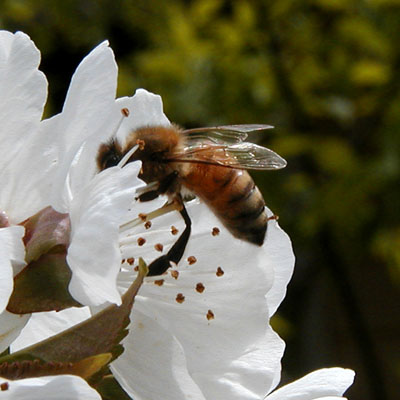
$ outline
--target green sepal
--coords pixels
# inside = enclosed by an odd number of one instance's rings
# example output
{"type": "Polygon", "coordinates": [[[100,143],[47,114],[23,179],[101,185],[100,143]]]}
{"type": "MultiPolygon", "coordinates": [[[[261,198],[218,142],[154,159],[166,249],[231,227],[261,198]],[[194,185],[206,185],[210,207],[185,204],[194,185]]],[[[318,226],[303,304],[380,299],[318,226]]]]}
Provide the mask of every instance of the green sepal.
{"type": "MultiPolygon", "coordinates": [[[[28,264],[14,279],[14,289],[9,301],[7,308],[8,311],[17,314],[22,314],[45,311],[57,311],[74,306],[81,306],[69,293],[68,286],[72,276],[71,271],[66,262],[66,253],[60,248],[61,252],[49,253],[42,255],[39,259],[28,264]]],[[[55,247],[54,251],[59,250],[55,247]]]]}

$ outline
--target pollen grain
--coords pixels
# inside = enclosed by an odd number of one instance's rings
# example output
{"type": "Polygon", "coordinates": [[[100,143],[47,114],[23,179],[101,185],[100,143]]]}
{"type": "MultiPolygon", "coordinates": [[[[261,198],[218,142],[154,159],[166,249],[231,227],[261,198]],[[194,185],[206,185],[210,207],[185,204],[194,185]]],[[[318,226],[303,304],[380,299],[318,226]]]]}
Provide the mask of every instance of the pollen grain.
{"type": "Polygon", "coordinates": [[[189,256],[187,259],[187,260],[190,266],[191,265],[193,264],[196,263],[197,260],[196,257],[192,256],[189,256]]]}
{"type": "Polygon", "coordinates": [[[212,235],[215,236],[219,235],[220,231],[221,230],[217,227],[214,227],[212,230],[212,235]]]}
{"type": "Polygon", "coordinates": [[[147,214],[143,213],[139,213],[138,216],[142,221],[146,221],[147,217],[147,214]]]}
{"type": "Polygon", "coordinates": [[[196,291],[200,293],[203,293],[205,289],[205,286],[201,283],[197,283],[196,287],[196,291]]]}
{"type": "Polygon", "coordinates": [[[163,250],[163,245],[159,243],[158,243],[154,245],[155,250],[156,250],[160,252],[164,251],[163,250]]]}
{"type": "Polygon", "coordinates": [[[179,271],[175,270],[171,270],[170,272],[172,277],[177,280],[179,276],[179,271]]]}
{"type": "Polygon", "coordinates": [[[146,239],[145,239],[141,237],[137,239],[137,242],[139,246],[143,246],[146,242],[146,239]]]}
{"type": "Polygon", "coordinates": [[[144,225],[145,228],[148,229],[152,226],[152,225],[151,221],[146,221],[144,225]]]}
{"type": "Polygon", "coordinates": [[[182,293],[178,293],[176,297],[176,301],[181,304],[184,302],[185,298],[185,297],[182,293]]]}

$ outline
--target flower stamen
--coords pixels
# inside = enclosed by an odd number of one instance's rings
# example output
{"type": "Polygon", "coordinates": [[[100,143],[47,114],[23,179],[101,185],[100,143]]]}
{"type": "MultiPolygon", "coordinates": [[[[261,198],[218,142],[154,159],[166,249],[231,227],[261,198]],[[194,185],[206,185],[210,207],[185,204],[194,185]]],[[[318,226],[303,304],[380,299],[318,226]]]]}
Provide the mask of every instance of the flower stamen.
{"type": "Polygon", "coordinates": [[[133,153],[137,152],[136,151],[139,147],[140,146],[136,145],[129,150],[119,162],[117,165],[118,167],[122,168],[129,160],[133,153]]]}
{"type": "MultiPolygon", "coordinates": [[[[151,212],[147,214],[146,215],[146,221],[149,221],[153,219],[173,211],[179,211],[180,207],[179,206],[176,202],[171,202],[173,203],[167,203],[163,206],[162,207],[151,212]]],[[[140,217],[132,220],[120,226],[120,233],[124,233],[133,228],[143,223],[143,219],[144,218],[140,217]]]]}

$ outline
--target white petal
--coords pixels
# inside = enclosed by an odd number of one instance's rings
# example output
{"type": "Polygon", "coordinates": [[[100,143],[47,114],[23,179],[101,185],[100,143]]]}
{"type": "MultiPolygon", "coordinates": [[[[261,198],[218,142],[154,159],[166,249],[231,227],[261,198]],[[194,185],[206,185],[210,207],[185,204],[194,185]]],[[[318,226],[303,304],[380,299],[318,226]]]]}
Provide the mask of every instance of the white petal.
{"type": "Polygon", "coordinates": [[[98,46],[87,56],[82,61],[73,75],[70,86],[68,90],[61,117],[66,133],[62,135],[67,149],[78,146],[87,138],[96,132],[100,135],[107,137],[107,132],[104,133],[104,126],[107,126],[107,118],[110,110],[109,107],[113,105],[115,101],[117,78],[117,68],[112,50],[108,46],[108,42],[105,41],[98,46]]]}
{"type": "Polygon", "coordinates": [[[48,312],[33,313],[29,321],[23,329],[17,339],[11,344],[11,351],[14,352],[46,339],[63,331],[85,320],[91,316],[90,310],[86,307],[79,308],[73,307],[58,312],[54,311],[48,312]]]}
{"type": "Polygon", "coordinates": [[[10,345],[18,336],[23,328],[29,320],[30,314],[21,315],[13,314],[7,311],[5,311],[0,314],[0,353],[1,353],[10,346],[10,345]]]}
{"type": "Polygon", "coordinates": [[[38,69],[40,58],[40,53],[28,36],[20,32],[13,34],[3,31],[0,37],[0,91],[2,98],[0,105],[0,119],[1,159],[5,166],[14,160],[19,151],[25,144],[26,139],[33,134],[41,118],[47,93],[47,85],[45,76],[38,69]]]}
{"type": "MultiPolygon", "coordinates": [[[[275,381],[283,349],[283,342],[270,330],[268,308],[265,296],[272,286],[274,270],[280,267],[286,256],[291,251],[290,242],[286,240],[286,246],[279,250],[275,248],[274,235],[282,235],[279,229],[272,230],[262,248],[233,238],[205,206],[193,202],[187,208],[193,222],[193,231],[183,258],[178,268],[179,276],[176,281],[170,274],[155,278],[165,280],[162,286],[154,285],[154,279],[147,278],[136,299],[132,319],[135,320],[135,312],[139,311],[155,321],[174,336],[183,348],[189,373],[201,390],[205,398],[258,399],[267,393],[275,381]],[[181,305],[175,300],[179,292],[186,297],[181,305]],[[188,265],[187,256],[196,256],[196,264],[188,265]],[[205,288],[203,293],[196,292],[196,286],[200,282],[205,288]],[[216,316],[211,321],[206,318],[209,309],[216,316]],[[211,235],[214,226],[221,230],[218,236],[211,235]],[[219,266],[226,273],[222,276],[215,275],[219,266]],[[278,251],[283,251],[281,261],[278,251]]],[[[147,240],[141,248],[136,246],[135,255],[144,257],[148,263],[161,254],[153,249],[155,244],[161,243],[167,252],[176,237],[171,235],[170,226],[175,225],[182,231],[182,223],[177,223],[176,215],[171,214],[154,220],[151,230],[130,237],[133,243],[139,236],[147,240]]],[[[124,258],[128,257],[133,245],[128,244],[122,247],[124,258]]]]}
{"type": "Polygon", "coordinates": [[[40,58],[40,53],[28,36],[20,32],[13,34],[1,30],[0,39],[0,93],[1,97],[0,106],[0,137],[1,143],[0,154],[2,162],[2,168],[0,172],[0,181],[2,189],[0,193],[0,202],[2,209],[6,211],[12,223],[17,223],[24,219],[31,210],[35,211],[39,210],[34,198],[29,197],[29,202],[25,201],[30,190],[26,185],[31,183],[32,175],[32,159],[25,156],[32,152],[31,145],[38,128],[47,94],[47,82],[45,76],[38,69],[40,58]]]}
{"type": "Polygon", "coordinates": [[[286,292],[286,287],[292,276],[294,267],[295,259],[290,239],[288,235],[280,228],[276,220],[269,220],[266,238],[270,244],[271,251],[268,253],[268,257],[274,266],[274,279],[272,288],[267,292],[267,300],[270,316],[274,314],[277,308],[285,296],[286,292]]]}
{"type": "Polygon", "coordinates": [[[117,139],[120,143],[124,144],[128,134],[134,130],[144,126],[169,126],[170,124],[169,120],[163,112],[163,106],[161,96],[154,94],[143,89],[138,89],[133,97],[126,97],[118,99],[117,103],[120,108],[126,107],[129,111],[129,117],[124,120],[121,127],[118,131],[117,135],[117,139]]]}
{"type": "MultiPolygon", "coordinates": [[[[286,233],[280,228],[276,220],[270,220],[268,224],[268,228],[266,236],[266,240],[270,243],[271,250],[268,254],[268,256],[274,266],[274,276],[273,285],[266,295],[267,302],[270,316],[272,316],[283,299],[286,293],[286,287],[293,273],[295,260],[290,239],[286,233]]],[[[270,391],[277,386],[280,380],[280,356],[279,359],[279,363],[276,363],[275,374],[268,391],[270,391]]],[[[271,211],[267,209],[268,215],[272,215],[271,211]]],[[[282,348],[282,356],[283,354],[283,346],[282,348]]]]}
{"type": "Polygon", "coordinates": [[[108,46],[108,42],[103,42],[90,53],[79,65],[72,79],[65,102],[62,113],[42,123],[43,135],[49,137],[57,149],[53,149],[55,180],[57,184],[51,187],[53,208],[61,212],[68,212],[69,200],[65,185],[66,179],[69,173],[69,186],[73,194],[89,181],[96,171],[95,155],[101,142],[106,141],[113,131],[121,118],[121,114],[117,109],[115,98],[117,79],[117,68],[112,50],[108,46]],[[80,167],[72,173],[69,168],[84,141],[87,141],[84,159],[76,159],[75,163],[79,163],[80,167]]]}
{"type": "Polygon", "coordinates": [[[352,370],[339,368],[329,368],[315,371],[300,379],[281,388],[268,395],[266,399],[271,400],[315,400],[328,397],[341,396],[353,382],[355,374],[352,370]]]}
{"type": "Polygon", "coordinates": [[[71,235],[71,244],[68,250],[67,261],[73,273],[69,288],[72,296],[82,304],[95,306],[107,302],[120,304],[121,300],[116,284],[116,279],[120,266],[121,256],[119,248],[119,227],[132,202],[136,188],[143,183],[137,177],[140,167],[140,163],[131,163],[122,169],[116,167],[108,169],[95,176],[87,187],[74,197],[70,212],[72,230],[71,235]]]}
{"type": "Polygon", "coordinates": [[[37,378],[31,378],[13,381],[0,378],[0,383],[8,382],[8,390],[1,391],[0,396],[2,400],[77,400],[101,400],[99,393],[89,386],[85,380],[77,376],[69,375],[60,375],[56,376],[48,376],[37,378]]]}
{"type": "Polygon", "coordinates": [[[22,239],[26,230],[21,226],[10,226],[12,227],[0,228],[0,313],[3,312],[7,305],[14,286],[13,277],[15,275],[13,267],[15,267],[17,273],[25,263],[24,261],[25,251],[22,239]]]}
{"type": "Polygon", "coordinates": [[[140,312],[136,312],[129,328],[131,333],[123,341],[125,350],[122,356],[112,363],[111,369],[115,377],[130,396],[136,400],[151,400],[155,399],[172,400],[205,400],[204,396],[187,372],[185,357],[181,347],[171,334],[153,320],[140,312]]]}

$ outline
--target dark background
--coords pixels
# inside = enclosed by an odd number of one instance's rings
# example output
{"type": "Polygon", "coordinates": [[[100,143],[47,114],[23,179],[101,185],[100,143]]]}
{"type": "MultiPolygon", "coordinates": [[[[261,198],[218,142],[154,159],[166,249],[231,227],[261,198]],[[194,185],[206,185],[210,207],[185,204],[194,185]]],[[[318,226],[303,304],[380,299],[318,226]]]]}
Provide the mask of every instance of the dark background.
{"type": "Polygon", "coordinates": [[[280,153],[289,163],[283,171],[258,173],[254,175],[270,208],[280,216],[280,224],[291,236],[297,258],[296,269],[285,300],[273,322],[288,345],[283,361],[283,383],[298,378],[315,369],[328,366],[342,366],[356,369],[356,382],[346,395],[353,400],[382,400],[398,398],[400,369],[400,228],[399,186],[400,163],[400,0],[306,0],[252,1],[186,0],[167,1],[81,0],[0,0],[0,28],[12,31],[21,30],[30,35],[42,53],[41,68],[49,80],[49,103],[46,108],[46,117],[60,111],[71,76],[80,61],[92,48],[105,39],[110,41],[119,66],[119,96],[132,95],[139,86],[162,95],[165,111],[170,120],[186,127],[242,123],[265,123],[275,125],[275,129],[252,139],[280,153]]]}

